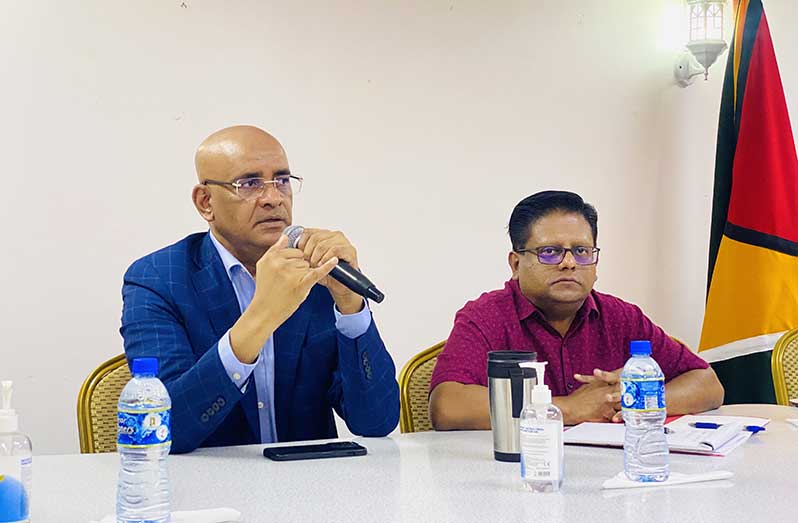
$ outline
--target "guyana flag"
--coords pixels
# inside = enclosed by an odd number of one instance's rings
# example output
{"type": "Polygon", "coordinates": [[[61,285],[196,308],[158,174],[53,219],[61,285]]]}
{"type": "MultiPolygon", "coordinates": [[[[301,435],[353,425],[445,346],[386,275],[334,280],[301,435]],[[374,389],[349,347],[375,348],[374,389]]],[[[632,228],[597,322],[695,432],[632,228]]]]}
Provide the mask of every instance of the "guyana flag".
{"type": "Polygon", "coordinates": [[[708,275],[709,279],[706,309],[699,348],[700,353],[714,368],[726,390],[725,403],[775,403],[770,366],[771,350],[783,331],[798,327],[798,161],[780,76],[769,29],[761,0],[737,0],[734,33],[727,63],[721,103],[717,145],[708,275]]]}

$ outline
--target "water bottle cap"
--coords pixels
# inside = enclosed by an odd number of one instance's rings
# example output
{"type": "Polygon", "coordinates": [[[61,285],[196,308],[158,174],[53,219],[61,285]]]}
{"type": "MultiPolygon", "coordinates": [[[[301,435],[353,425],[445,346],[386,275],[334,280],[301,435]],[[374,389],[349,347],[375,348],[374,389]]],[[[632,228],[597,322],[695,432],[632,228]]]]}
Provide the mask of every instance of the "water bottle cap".
{"type": "Polygon", "coordinates": [[[131,373],[134,375],[157,375],[158,371],[158,358],[146,357],[144,358],[135,358],[132,362],[131,373]]]}
{"type": "Polygon", "coordinates": [[[647,356],[651,354],[651,342],[648,340],[636,340],[630,342],[630,351],[632,355],[645,355],[647,356]]]}

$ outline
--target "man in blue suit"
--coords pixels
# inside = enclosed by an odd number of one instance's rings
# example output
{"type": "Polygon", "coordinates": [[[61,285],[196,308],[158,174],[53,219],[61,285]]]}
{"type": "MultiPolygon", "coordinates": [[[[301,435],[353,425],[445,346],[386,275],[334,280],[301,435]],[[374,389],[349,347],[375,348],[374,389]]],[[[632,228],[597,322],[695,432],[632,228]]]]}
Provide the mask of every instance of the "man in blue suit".
{"type": "Polygon", "coordinates": [[[306,228],[296,248],[289,248],[283,230],[291,223],[293,198],[301,186],[302,179],[291,174],[285,152],[276,138],[253,126],[234,126],[211,134],[199,147],[194,160],[199,181],[192,191],[193,203],[210,228],[208,233],[196,233],[134,262],[125,274],[122,292],[124,301],[121,330],[127,358],[156,357],[160,363],[159,375],[172,399],[172,452],[188,452],[198,447],[331,438],[337,436],[332,408],[345,420],[351,433],[365,436],[385,436],[395,428],[400,414],[394,364],[380,337],[365,300],[327,275],[340,259],[358,267],[357,251],[342,233],[306,228]]]}

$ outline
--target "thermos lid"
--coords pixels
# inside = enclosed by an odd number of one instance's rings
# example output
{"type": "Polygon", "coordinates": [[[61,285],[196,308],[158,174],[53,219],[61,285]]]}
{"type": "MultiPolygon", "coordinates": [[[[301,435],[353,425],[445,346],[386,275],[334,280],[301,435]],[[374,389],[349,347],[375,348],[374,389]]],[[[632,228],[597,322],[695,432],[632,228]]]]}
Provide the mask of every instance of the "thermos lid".
{"type": "Polygon", "coordinates": [[[488,352],[488,377],[499,378],[510,378],[510,370],[517,371],[522,370],[524,378],[536,377],[534,369],[518,367],[520,362],[525,362],[536,361],[536,353],[531,351],[516,351],[504,350],[502,351],[492,351],[488,352]]]}

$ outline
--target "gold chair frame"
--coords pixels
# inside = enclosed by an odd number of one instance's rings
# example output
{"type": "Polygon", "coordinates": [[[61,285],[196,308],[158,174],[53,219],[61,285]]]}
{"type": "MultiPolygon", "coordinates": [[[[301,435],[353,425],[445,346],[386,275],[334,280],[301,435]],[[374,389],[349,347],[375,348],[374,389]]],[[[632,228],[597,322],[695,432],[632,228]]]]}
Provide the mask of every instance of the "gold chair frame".
{"type": "Polygon", "coordinates": [[[95,399],[94,394],[103,381],[120,368],[127,368],[127,362],[123,353],[106,361],[97,367],[86,379],[82,385],[78,395],[77,404],[77,417],[80,448],[81,453],[91,453],[115,451],[115,444],[113,450],[99,447],[98,443],[97,424],[95,419],[98,415],[92,413],[92,404],[95,399]]]}
{"type": "Polygon", "coordinates": [[[784,359],[787,352],[794,344],[798,344],[798,327],[785,333],[776,343],[773,349],[771,359],[771,366],[773,383],[777,404],[782,405],[789,406],[791,397],[788,390],[784,368],[784,359]]]}
{"type": "Polygon", "coordinates": [[[411,392],[410,387],[413,375],[418,368],[423,364],[437,357],[443,349],[446,339],[421,352],[412,357],[403,367],[399,375],[400,401],[400,429],[402,433],[407,433],[419,431],[413,420],[413,409],[411,401],[411,392]]]}

